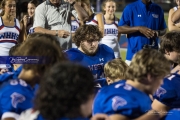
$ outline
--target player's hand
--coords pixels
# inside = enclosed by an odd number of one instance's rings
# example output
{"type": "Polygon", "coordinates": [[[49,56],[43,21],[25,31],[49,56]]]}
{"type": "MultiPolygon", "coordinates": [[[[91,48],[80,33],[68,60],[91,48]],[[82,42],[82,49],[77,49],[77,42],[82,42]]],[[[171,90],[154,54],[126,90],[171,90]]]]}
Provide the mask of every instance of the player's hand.
{"type": "Polygon", "coordinates": [[[97,114],[93,116],[92,116],[90,120],[110,120],[110,118],[105,114],[97,114]]]}
{"type": "Polygon", "coordinates": [[[4,73],[8,72],[8,69],[4,68],[3,67],[0,71],[0,74],[4,74],[4,73]]]}
{"type": "Polygon", "coordinates": [[[65,38],[67,38],[70,34],[70,32],[63,30],[58,30],[58,37],[65,38]]]}
{"type": "Polygon", "coordinates": [[[170,73],[176,73],[178,70],[178,75],[180,72],[180,65],[178,65],[170,71],[172,72],[170,73]]]}
{"type": "Polygon", "coordinates": [[[155,35],[155,31],[153,31],[153,30],[146,27],[141,26],[138,28],[140,33],[144,34],[148,39],[153,38],[155,35]]]}

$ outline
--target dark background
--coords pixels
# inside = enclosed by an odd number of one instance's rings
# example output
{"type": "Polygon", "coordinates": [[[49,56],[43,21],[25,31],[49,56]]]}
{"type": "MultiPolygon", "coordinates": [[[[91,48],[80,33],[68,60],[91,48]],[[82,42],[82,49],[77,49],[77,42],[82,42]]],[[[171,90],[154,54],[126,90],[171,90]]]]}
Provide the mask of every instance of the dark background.
{"type": "MultiPolygon", "coordinates": [[[[175,0],[152,0],[152,2],[154,2],[161,6],[164,11],[164,12],[168,12],[172,7],[176,6],[175,0]]],[[[138,0],[115,0],[117,4],[117,12],[122,11],[123,11],[124,7],[128,4],[132,2],[136,1],[138,0]]],[[[101,5],[104,0],[90,0],[92,4],[92,6],[93,6],[95,11],[100,12],[96,10],[98,9],[97,5],[100,6],[101,6],[101,5]]]]}

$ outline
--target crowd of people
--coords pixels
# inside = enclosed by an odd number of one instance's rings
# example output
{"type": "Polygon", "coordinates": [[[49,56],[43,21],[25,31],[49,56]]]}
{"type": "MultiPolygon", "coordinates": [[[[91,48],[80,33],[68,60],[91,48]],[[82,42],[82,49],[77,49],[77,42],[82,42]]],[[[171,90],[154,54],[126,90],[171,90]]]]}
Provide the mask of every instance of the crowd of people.
{"type": "Polygon", "coordinates": [[[169,10],[168,26],[164,19],[164,13],[160,6],[150,0],[138,0],[128,5],[124,8],[122,16],[115,16],[116,8],[116,2],[113,0],[104,0],[102,4],[102,13],[95,13],[91,5],[90,0],[46,0],[41,2],[32,0],[27,3],[27,13],[23,13],[21,18],[17,17],[16,0],[1,0],[0,27],[0,120],[96,120],[179,120],[180,118],[180,56],[180,21],[180,0],[176,0],[177,6],[169,10]],[[126,61],[122,60],[120,53],[120,49],[119,42],[121,34],[126,34],[128,42],[126,61]]]}

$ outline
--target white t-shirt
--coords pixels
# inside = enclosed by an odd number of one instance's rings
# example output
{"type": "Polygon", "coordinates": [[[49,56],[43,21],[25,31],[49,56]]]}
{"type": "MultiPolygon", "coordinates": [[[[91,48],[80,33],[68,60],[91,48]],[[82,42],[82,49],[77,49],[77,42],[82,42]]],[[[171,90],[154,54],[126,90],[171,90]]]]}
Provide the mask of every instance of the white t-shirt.
{"type": "MultiPolygon", "coordinates": [[[[70,32],[71,34],[71,16],[73,13],[73,16],[77,17],[77,12],[71,8],[70,4],[66,3],[61,3],[59,7],[56,7],[52,5],[51,4],[48,0],[42,3],[36,8],[35,13],[33,28],[38,27],[47,28],[45,29],[54,30],[65,30],[70,32]]],[[[71,36],[70,36],[66,38],[58,38],[58,39],[60,43],[61,48],[64,50],[71,48],[72,43],[71,40],[71,36]]]]}

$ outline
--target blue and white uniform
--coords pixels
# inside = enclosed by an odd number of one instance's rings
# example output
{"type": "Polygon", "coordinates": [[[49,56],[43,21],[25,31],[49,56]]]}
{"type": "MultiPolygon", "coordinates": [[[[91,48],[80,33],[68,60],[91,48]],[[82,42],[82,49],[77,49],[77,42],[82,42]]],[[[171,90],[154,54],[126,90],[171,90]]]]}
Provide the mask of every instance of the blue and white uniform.
{"type": "Polygon", "coordinates": [[[76,20],[71,20],[71,33],[75,33],[75,32],[79,27],[79,22],[76,20]]]}
{"type": "Polygon", "coordinates": [[[97,53],[93,56],[89,56],[85,54],[76,48],[68,49],[70,50],[65,51],[66,54],[68,59],[71,61],[82,64],[83,65],[89,68],[93,74],[94,78],[97,79],[104,78],[104,65],[109,61],[115,58],[114,55],[114,53],[112,49],[107,46],[103,44],[99,45],[98,48],[97,53]]]}
{"type": "Polygon", "coordinates": [[[120,114],[129,118],[130,119],[134,119],[144,114],[150,110],[151,110],[151,100],[149,96],[143,92],[135,88],[128,84],[126,84],[123,79],[123,81],[116,82],[108,86],[106,86],[99,91],[96,96],[94,100],[93,107],[93,114],[104,113],[108,115],[116,114],[120,114]],[[142,99],[139,99],[140,98],[142,99]]]}
{"type": "Polygon", "coordinates": [[[5,26],[3,22],[2,17],[0,17],[0,56],[9,56],[9,52],[10,48],[14,46],[17,42],[19,36],[20,30],[20,25],[18,19],[14,19],[14,21],[15,25],[13,27],[5,26]]]}
{"type": "Polygon", "coordinates": [[[155,94],[154,97],[156,99],[160,102],[171,108],[171,109],[176,108],[180,108],[180,86],[179,88],[180,84],[180,75],[176,73],[174,73],[169,76],[165,78],[164,79],[163,84],[158,89],[155,94]]]}
{"type": "MultiPolygon", "coordinates": [[[[126,26],[126,25],[131,27],[142,26],[149,28],[153,30],[163,30],[167,28],[166,23],[164,19],[164,13],[160,6],[150,1],[151,2],[147,5],[146,5],[141,1],[143,0],[139,0],[137,1],[132,3],[126,6],[124,10],[118,26],[126,26]]],[[[126,60],[131,61],[134,54],[141,50],[145,44],[152,45],[154,39],[148,39],[146,36],[139,32],[135,32],[135,33],[128,34],[127,38],[128,40],[128,46],[127,51],[126,60]]],[[[158,47],[158,38],[156,38],[155,41],[155,47],[158,47]]]]}
{"type": "Polygon", "coordinates": [[[111,24],[107,24],[104,19],[104,36],[101,40],[100,42],[101,44],[105,44],[111,48],[112,48],[114,52],[115,58],[120,58],[120,47],[118,41],[118,19],[116,18],[114,18],[114,22],[111,24]]]}
{"type": "MultiPolygon", "coordinates": [[[[20,25],[18,19],[15,19],[14,17],[14,25],[13,27],[7,26],[5,26],[3,22],[2,17],[0,17],[0,56],[9,56],[9,52],[10,48],[14,46],[17,42],[20,32],[20,25]]],[[[11,66],[4,64],[0,64],[0,68],[8,68],[11,66]]]]}
{"type": "Polygon", "coordinates": [[[25,81],[17,79],[13,79],[15,80],[11,80],[3,82],[0,87],[0,115],[1,119],[8,117],[10,117],[17,118],[21,112],[25,110],[33,107],[33,99],[37,90],[38,86],[38,85],[33,88],[28,84],[25,81]]]}

